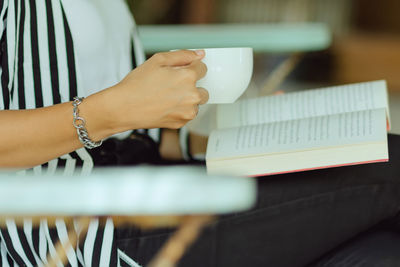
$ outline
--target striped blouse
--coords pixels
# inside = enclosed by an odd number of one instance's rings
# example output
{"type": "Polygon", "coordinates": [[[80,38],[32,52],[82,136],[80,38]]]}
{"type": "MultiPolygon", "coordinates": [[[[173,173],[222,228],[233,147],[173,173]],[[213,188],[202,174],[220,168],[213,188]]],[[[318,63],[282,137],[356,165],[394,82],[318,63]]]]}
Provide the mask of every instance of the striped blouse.
{"type": "MultiPolygon", "coordinates": [[[[73,24],[70,20],[74,16],[68,16],[68,6],[73,2],[83,3],[89,0],[0,0],[0,75],[1,79],[0,100],[0,110],[32,109],[69,101],[75,96],[85,96],[89,94],[85,72],[88,65],[83,64],[80,55],[82,55],[81,47],[76,45],[80,40],[76,40],[73,24]]],[[[33,226],[31,221],[25,220],[22,227],[17,226],[13,220],[7,220],[6,227],[0,230],[0,266],[43,266],[47,262],[46,257],[55,253],[55,243],[60,240],[64,243],[67,237],[67,226],[62,220],[56,221],[56,227],[49,227],[46,220],[42,220],[39,227],[33,226]]],[[[133,266],[137,266],[135,262],[130,259],[115,247],[114,236],[114,228],[112,220],[108,219],[101,223],[97,220],[92,221],[83,242],[76,249],[67,251],[69,266],[117,266],[121,259],[133,266]]],[[[93,167],[93,160],[88,152],[82,148],[24,172],[33,172],[37,174],[52,173],[57,169],[62,169],[66,175],[77,172],[84,174],[90,173],[93,167]]],[[[116,61],[129,59],[131,69],[143,62],[145,58],[144,53],[138,38],[134,20],[130,18],[131,24],[128,38],[130,49],[128,57],[116,58],[116,61]]],[[[127,14],[126,6],[123,0],[92,0],[119,4],[127,14]]],[[[157,141],[159,134],[157,129],[145,131],[157,141]]],[[[106,88],[109,84],[104,84],[102,88],[106,88]]]]}

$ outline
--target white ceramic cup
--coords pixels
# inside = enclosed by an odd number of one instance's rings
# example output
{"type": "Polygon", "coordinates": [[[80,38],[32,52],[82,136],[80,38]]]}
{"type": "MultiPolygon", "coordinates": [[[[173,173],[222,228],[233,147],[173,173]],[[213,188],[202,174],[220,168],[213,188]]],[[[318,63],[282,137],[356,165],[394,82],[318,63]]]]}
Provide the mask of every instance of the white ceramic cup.
{"type": "Polygon", "coordinates": [[[245,92],[250,82],[253,70],[253,48],[242,47],[238,48],[205,48],[205,56],[202,61],[206,64],[208,70],[206,76],[201,79],[197,82],[197,87],[203,87],[208,91],[209,97],[208,104],[233,103],[245,92]]]}

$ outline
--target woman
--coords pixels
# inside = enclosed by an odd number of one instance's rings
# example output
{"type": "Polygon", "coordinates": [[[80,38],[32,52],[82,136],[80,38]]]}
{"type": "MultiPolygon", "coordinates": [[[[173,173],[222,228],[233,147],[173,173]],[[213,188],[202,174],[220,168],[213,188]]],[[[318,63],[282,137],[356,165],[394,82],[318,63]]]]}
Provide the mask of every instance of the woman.
{"type": "MultiPolygon", "coordinates": [[[[203,56],[203,52],[182,51],[158,54],[145,62],[142,49],[134,30],[134,23],[123,0],[2,0],[1,5],[1,100],[0,163],[2,167],[34,168],[23,172],[52,173],[57,167],[66,173],[77,172],[88,173],[99,160],[110,159],[108,163],[119,163],[119,159],[106,156],[113,153],[106,143],[100,147],[98,152],[84,148],[82,142],[89,147],[99,146],[99,141],[117,133],[135,129],[135,135],[154,151],[149,154],[155,157],[154,148],[159,149],[162,156],[179,157],[180,152],[174,134],[166,131],[159,139],[159,128],[179,128],[196,115],[198,105],[207,102],[207,91],[195,87],[195,82],[205,75],[206,67],[199,61],[203,56]],[[86,121],[83,132],[79,116],[86,121]],[[73,101],[75,96],[86,98],[73,101]]],[[[183,259],[181,266],[304,266],[348,239],[383,220],[394,216],[399,209],[399,184],[395,178],[399,172],[399,152],[391,150],[391,164],[375,164],[291,174],[259,179],[259,200],[256,208],[248,212],[224,217],[207,229],[200,239],[183,259]]],[[[98,220],[93,220],[85,237],[76,250],[67,252],[70,266],[117,266],[118,262],[146,264],[171,233],[171,228],[149,233],[132,228],[115,230],[110,219],[100,226],[98,220]]],[[[55,228],[49,228],[45,219],[36,229],[28,219],[19,229],[11,219],[1,231],[0,244],[2,266],[33,266],[45,264],[47,254],[54,255],[54,243],[67,237],[64,221],[57,221],[55,228]]],[[[399,137],[390,136],[390,146],[399,146],[399,137]]]]}
{"type": "MultiPolygon", "coordinates": [[[[0,120],[2,124],[0,135],[0,166],[4,168],[34,168],[23,172],[51,173],[60,168],[66,173],[78,172],[89,173],[95,164],[92,157],[79,139],[77,130],[73,125],[73,117],[77,118],[75,127],[82,124],[82,117],[86,122],[84,129],[88,136],[86,146],[94,146],[101,140],[115,134],[134,129],[156,129],[147,131],[156,145],[160,145],[162,155],[169,155],[168,146],[164,145],[157,128],[179,128],[195,116],[199,105],[207,102],[207,91],[195,86],[196,81],[205,75],[206,67],[200,60],[205,55],[203,51],[182,51],[157,54],[132,72],[132,68],[144,62],[144,55],[136,35],[134,22],[123,0],[57,1],[2,0],[0,4],[1,12],[0,26],[1,34],[1,87],[0,120]],[[80,104],[76,101],[77,114],[73,115],[73,100],[75,96],[84,97],[80,104]]],[[[1,252],[3,263],[34,266],[46,263],[46,253],[54,253],[54,245],[57,240],[65,237],[66,225],[60,221],[55,229],[49,229],[45,220],[38,229],[32,228],[32,223],[26,220],[23,228],[17,228],[13,221],[7,221],[7,229],[1,230],[1,252]]],[[[116,251],[112,248],[113,232],[112,221],[107,221],[105,227],[98,227],[98,221],[92,221],[89,233],[79,250],[70,253],[69,258],[72,267],[78,264],[108,266],[116,262],[116,251]]]]}

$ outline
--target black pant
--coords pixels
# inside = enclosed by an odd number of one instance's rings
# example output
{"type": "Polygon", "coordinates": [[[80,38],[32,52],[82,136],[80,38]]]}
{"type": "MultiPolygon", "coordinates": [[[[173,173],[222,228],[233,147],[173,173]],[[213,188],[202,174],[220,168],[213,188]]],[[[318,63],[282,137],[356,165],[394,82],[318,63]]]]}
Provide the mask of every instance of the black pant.
{"type": "MultiPolygon", "coordinates": [[[[400,208],[400,136],[389,135],[390,162],[343,167],[264,177],[258,179],[258,197],[257,206],[249,211],[220,217],[217,221],[206,229],[198,240],[189,250],[181,261],[180,266],[196,267],[219,266],[268,266],[275,267],[286,266],[290,267],[307,266],[334,249],[338,249],[344,243],[384,221],[395,217],[400,208]]],[[[144,266],[152,257],[170,235],[173,229],[167,229],[145,232],[133,228],[116,230],[117,246],[144,266]]],[[[392,256],[399,258],[400,252],[392,256]]],[[[328,265],[332,266],[346,266],[344,265],[328,265]]],[[[380,265],[384,266],[398,266],[396,265],[380,265]]]]}

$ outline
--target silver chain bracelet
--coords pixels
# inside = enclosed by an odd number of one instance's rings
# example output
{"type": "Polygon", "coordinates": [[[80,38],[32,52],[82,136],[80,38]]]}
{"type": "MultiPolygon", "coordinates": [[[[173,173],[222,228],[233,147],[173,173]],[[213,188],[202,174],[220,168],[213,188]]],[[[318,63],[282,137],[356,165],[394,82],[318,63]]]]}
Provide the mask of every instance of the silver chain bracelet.
{"type": "Polygon", "coordinates": [[[73,106],[73,126],[76,128],[79,140],[86,148],[91,149],[95,148],[101,145],[102,144],[102,140],[95,142],[91,140],[85,127],[85,119],[79,116],[79,111],[78,106],[82,103],[83,99],[83,97],[74,97],[72,102],[73,106]]]}

